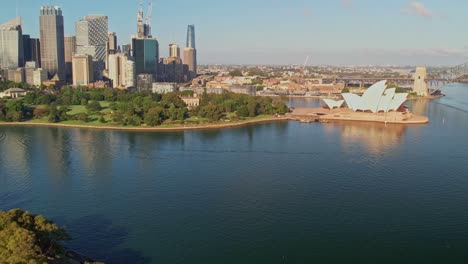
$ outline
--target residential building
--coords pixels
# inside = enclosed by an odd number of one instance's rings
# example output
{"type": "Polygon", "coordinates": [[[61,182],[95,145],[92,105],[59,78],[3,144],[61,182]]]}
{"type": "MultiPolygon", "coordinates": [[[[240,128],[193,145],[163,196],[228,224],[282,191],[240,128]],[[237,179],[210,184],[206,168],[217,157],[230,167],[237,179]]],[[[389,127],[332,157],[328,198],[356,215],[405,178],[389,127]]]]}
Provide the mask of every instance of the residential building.
{"type": "Polygon", "coordinates": [[[41,60],[40,64],[42,68],[48,72],[48,76],[51,77],[57,75],[60,80],[65,80],[65,66],[64,43],[64,22],[61,8],[57,6],[42,6],[40,12],[40,46],[41,60]]]}
{"type": "Polygon", "coordinates": [[[109,32],[108,35],[107,45],[106,64],[106,70],[110,69],[109,68],[109,56],[113,54],[116,54],[118,49],[117,42],[117,37],[116,33],[112,32],[109,32]]]}
{"type": "Polygon", "coordinates": [[[115,88],[127,88],[134,87],[134,69],[135,65],[128,56],[122,53],[113,54],[109,55],[109,79],[111,79],[113,84],[112,87],[115,88]]]}
{"type": "Polygon", "coordinates": [[[126,83],[126,87],[129,88],[134,88],[136,85],[136,66],[134,61],[128,60],[125,64],[125,71],[124,71],[126,78],[125,77],[126,83]]]}

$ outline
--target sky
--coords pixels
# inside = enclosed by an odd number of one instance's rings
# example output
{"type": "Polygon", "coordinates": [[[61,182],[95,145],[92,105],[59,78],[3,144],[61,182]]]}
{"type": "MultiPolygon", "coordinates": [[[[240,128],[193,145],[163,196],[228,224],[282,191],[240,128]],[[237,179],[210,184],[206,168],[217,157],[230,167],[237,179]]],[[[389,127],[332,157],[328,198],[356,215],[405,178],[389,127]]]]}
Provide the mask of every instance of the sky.
{"type": "MultiPolygon", "coordinates": [[[[448,65],[454,66],[468,61],[468,34],[464,31],[468,23],[468,18],[465,14],[468,9],[468,1],[454,0],[421,0],[417,1],[399,0],[235,0],[154,0],[152,20],[153,36],[159,40],[161,57],[167,56],[170,42],[185,46],[187,24],[195,24],[198,60],[199,64],[291,64],[302,65],[309,55],[309,65],[448,65]]],[[[92,14],[103,14],[109,16],[109,30],[117,33],[119,45],[129,43],[131,35],[136,33],[136,15],[138,7],[138,0],[0,0],[2,2],[0,12],[0,23],[10,20],[17,14],[22,16],[24,34],[30,34],[34,37],[39,37],[39,6],[50,4],[61,6],[64,14],[66,35],[74,35],[74,23],[84,16],[92,14]]]]}

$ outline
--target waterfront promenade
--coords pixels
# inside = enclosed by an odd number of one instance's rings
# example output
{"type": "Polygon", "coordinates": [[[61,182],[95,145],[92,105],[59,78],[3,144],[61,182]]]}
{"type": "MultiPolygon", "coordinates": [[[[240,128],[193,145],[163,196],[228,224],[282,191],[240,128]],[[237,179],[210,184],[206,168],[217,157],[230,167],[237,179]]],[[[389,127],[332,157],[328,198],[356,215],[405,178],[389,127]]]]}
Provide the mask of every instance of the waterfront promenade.
{"type": "Polygon", "coordinates": [[[342,121],[365,122],[392,123],[390,124],[427,124],[429,121],[429,117],[416,115],[410,112],[399,112],[377,113],[357,112],[344,108],[337,109],[313,108],[296,108],[289,116],[294,120],[298,120],[304,122],[321,122],[342,121]]]}

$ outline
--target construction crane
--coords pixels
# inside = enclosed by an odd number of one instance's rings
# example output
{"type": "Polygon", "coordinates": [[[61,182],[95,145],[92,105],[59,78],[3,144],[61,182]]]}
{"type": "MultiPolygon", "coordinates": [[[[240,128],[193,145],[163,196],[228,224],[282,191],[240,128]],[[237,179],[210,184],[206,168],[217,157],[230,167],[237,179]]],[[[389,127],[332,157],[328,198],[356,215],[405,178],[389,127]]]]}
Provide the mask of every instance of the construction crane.
{"type": "Polygon", "coordinates": [[[153,2],[154,1],[150,0],[148,4],[148,8],[147,13],[145,20],[146,30],[146,34],[148,37],[152,37],[151,28],[152,16],[153,6],[153,2]]]}

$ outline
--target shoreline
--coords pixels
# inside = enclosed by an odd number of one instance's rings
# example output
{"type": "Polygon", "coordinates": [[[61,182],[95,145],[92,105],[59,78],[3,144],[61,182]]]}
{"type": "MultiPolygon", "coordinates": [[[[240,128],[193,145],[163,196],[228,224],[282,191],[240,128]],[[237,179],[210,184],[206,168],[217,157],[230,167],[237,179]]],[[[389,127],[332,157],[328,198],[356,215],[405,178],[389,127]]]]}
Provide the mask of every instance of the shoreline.
{"type": "Polygon", "coordinates": [[[341,121],[356,122],[368,122],[390,124],[420,125],[429,123],[429,118],[425,116],[421,116],[408,112],[398,112],[376,113],[357,112],[347,109],[340,108],[331,110],[322,108],[297,108],[288,116],[303,123],[316,122],[324,122],[324,123],[341,121]]]}
{"type": "Polygon", "coordinates": [[[291,121],[292,119],[288,117],[273,117],[272,117],[255,120],[250,120],[242,122],[231,122],[224,124],[218,124],[196,125],[185,126],[161,127],[135,127],[113,126],[80,125],[74,124],[46,123],[22,122],[1,122],[0,127],[25,127],[29,126],[44,127],[69,128],[87,129],[100,130],[123,131],[149,132],[172,131],[208,130],[221,129],[239,127],[254,124],[271,122],[286,121],[291,121]]]}

